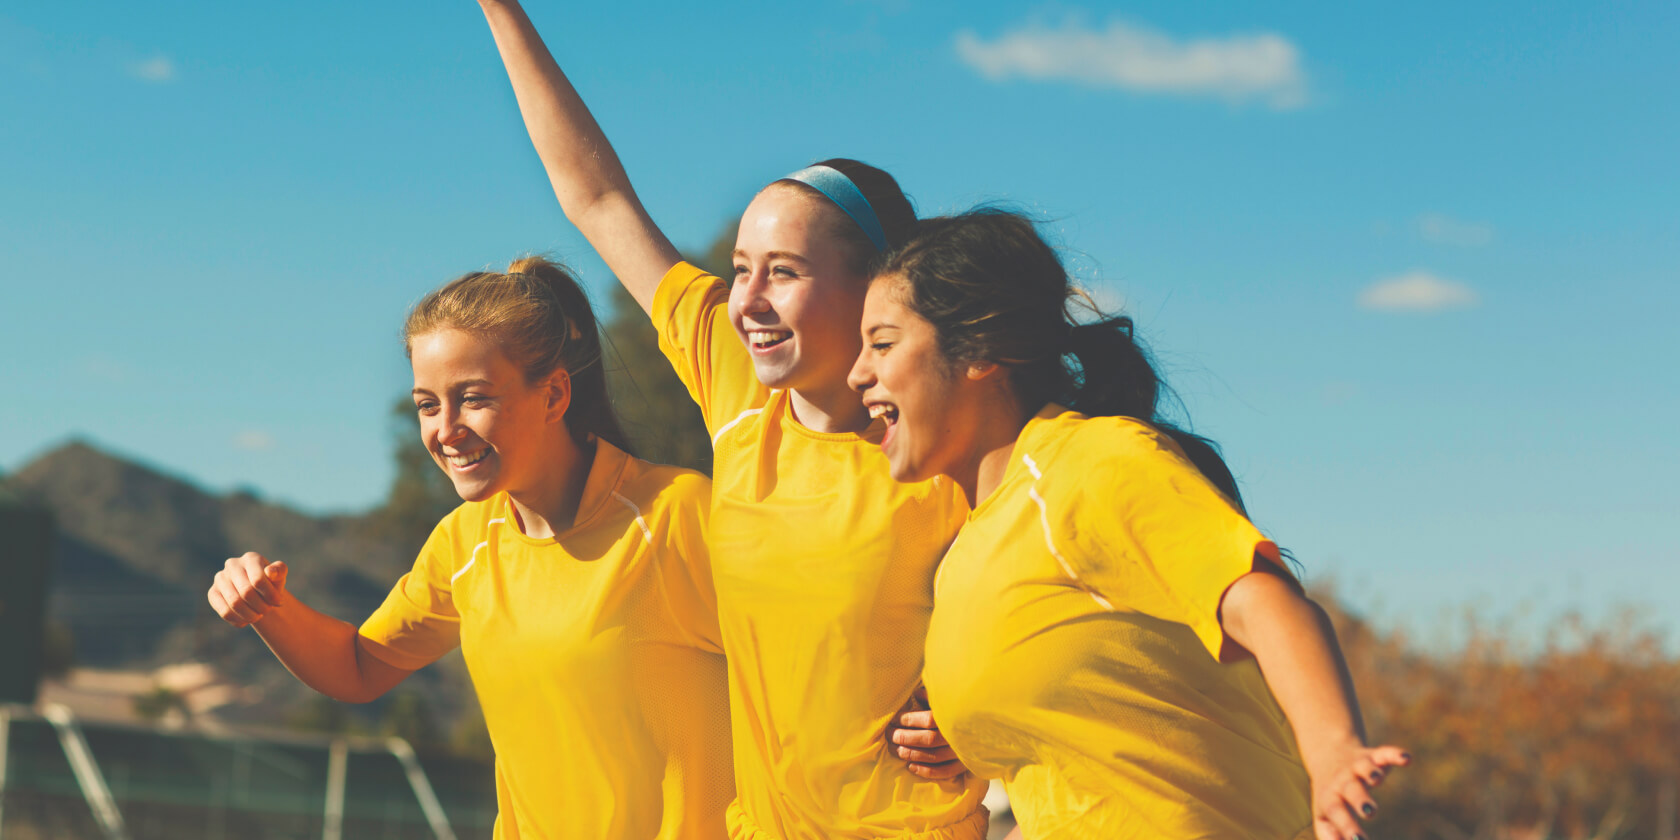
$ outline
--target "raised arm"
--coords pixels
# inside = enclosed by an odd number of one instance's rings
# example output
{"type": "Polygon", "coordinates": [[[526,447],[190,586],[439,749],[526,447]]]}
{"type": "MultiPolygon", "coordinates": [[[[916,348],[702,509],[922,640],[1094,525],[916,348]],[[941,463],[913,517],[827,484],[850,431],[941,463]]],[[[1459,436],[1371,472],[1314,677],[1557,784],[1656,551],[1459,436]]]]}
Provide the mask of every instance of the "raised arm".
{"type": "Polygon", "coordinates": [[[663,275],[682,258],[646,213],[607,138],[542,41],[517,0],[479,0],[509,76],[528,132],[548,175],[565,215],[582,233],[642,308],[650,313],[654,294],[663,275]]]}
{"type": "Polygon", "coordinates": [[[362,703],[377,699],[414,672],[388,664],[369,654],[362,646],[356,626],[315,611],[286,591],[286,564],[269,561],[252,551],[238,558],[229,559],[208,592],[209,603],[224,620],[237,627],[252,626],[289,671],[316,691],[343,702],[362,703]]]}
{"type": "Polygon", "coordinates": [[[1375,814],[1376,805],[1369,792],[1383,780],[1389,768],[1409,764],[1410,756],[1395,746],[1368,747],[1352,681],[1327,614],[1277,574],[1261,571],[1243,576],[1228,588],[1221,607],[1221,622],[1228,636],[1254,655],[1275,698],[1290,721],[1311,780],[1314,827],[1318,840],[1353,840],[1364,837],[1358,822],[1375,814]]]}

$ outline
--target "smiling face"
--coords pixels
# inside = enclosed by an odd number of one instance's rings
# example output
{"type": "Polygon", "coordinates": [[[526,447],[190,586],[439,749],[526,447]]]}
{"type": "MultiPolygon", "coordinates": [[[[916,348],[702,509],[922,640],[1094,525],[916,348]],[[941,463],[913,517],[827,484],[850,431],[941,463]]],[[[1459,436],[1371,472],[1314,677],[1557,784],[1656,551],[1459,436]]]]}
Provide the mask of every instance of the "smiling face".
{"type": "Polygon", "coordinates": [[[844,388],[847,369],[858,351],[857,325],[868,280],[857,271],[846,243],[833,234],[836,224],[851,222],[826,199],[789,184],[773,184],[757,195],[742,217],[734,257],[735,282],[730,291],[729,317],[750,353],[759,381],[772,388],[819,392],[844,388]]]}
{"type": "Polygon", "coordinates": [[[903,303],[904,280],[894,277],[878,278],[869,288],[861,321],[863,347],[847,379],[852,388],[860,392],[871,417],[883,419],[888,426],[881,445],[889,461],[892,478],[902,482],[917,482],[942,474],[963,480],[981,455],[978,433],[983,418],[996,409],[991,379],[998,368],[991,363],[969,364],[952,363],[939,349],[936,327],[903,303]]]}
{"type": "Polygon", "coordinates": [[[522,372],[494,340],[478,334],[446,328],[411,337],[410,351],[414,378],[413,398],[419,417],[424,445],[465,501],[482,501],[503,490],[516,494],[540,482],[544,436],[565,433],[562,418],[570,393],[563,372],[535,385],[528,385],[522,372]]]}

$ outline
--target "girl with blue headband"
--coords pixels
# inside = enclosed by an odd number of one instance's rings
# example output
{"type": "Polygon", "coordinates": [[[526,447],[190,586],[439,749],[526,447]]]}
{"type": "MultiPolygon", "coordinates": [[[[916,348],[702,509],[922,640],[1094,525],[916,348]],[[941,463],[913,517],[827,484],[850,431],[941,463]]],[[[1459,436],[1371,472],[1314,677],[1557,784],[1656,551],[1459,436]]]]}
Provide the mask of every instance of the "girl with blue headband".
{"type": "Polygon", "coordinates": [[[740,221],[732,285],[687,263],[647,215],[606,138],[515,1],[481,0],[528,129],[565,213],[653,320],[663,350],[701,409],[715,449],[710,543],[723,644],[727,655],[737,798],[727,813],[732,837],[754,840],[893,837],[926,840],[980,840],[988,829],[982,784],[963,771],[934,729],[892,729],[899,722],[932,725],[925,711],[908,711],[918,691],[934,568],[967,512],[960,493],[949,480],[895,484],[878,445],[883,427],[871,420],[845,378],[860,346],[857,330],[871,267],[884,250],[905,242],[915,225],[914,212],[890,175],[854,161],[834,159],[778,180],[756,195],[740,221]]]}

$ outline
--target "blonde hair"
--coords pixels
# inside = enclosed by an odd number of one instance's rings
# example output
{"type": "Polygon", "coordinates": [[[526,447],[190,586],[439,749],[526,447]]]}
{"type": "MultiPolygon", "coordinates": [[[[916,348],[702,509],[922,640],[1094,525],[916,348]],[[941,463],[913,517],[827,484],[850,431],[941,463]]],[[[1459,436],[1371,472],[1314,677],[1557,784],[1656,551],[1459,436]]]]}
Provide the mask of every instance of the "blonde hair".
{"type": "Polygon", "coordinates": [[[539,382],[561,368],[571,377],[571,402],[566,414],[568,430],[580,445],[586,444],[592,434],[623,450],[630,451],[608,396],[598,326],[584,289],[568,268],[537,255],[514,260],[503,273],[482,271],[469,273],[429,293],[411,310],[404,327],[405,350],[411,358],[414,338],[444,329],[455,329],[490,337],[523,373],[528,385],[539,382]]]}

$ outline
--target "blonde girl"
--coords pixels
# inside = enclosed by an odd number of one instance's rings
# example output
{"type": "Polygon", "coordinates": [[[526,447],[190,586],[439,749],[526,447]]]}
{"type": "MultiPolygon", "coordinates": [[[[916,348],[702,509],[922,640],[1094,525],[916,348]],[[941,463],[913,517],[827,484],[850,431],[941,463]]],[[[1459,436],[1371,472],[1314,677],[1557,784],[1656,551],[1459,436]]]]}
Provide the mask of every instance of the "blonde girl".
{"type": "Polygon", "coordinates": [[[427,295],[410,314],[404,331],[423,443],[464,501],[438,524],[410,571],[360,628],[314,611],[286,590],[287,565],[251,552],[228,561],[208,592],[209,604],[232,625],[253,627],[292,673],[317,691],[345,702],[368,703],[458,645],[462,650],[496,751],[497,837],[721,838],[724,808],[733,794],[724,672],[705,540],[708,480],[692,471],[650,464],[629,455],[606,395],[596,323],[577,280],[556,264],[532,257],[512,263],[505,273],[473,272],[427,295]]]}

